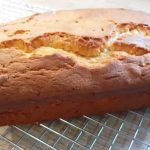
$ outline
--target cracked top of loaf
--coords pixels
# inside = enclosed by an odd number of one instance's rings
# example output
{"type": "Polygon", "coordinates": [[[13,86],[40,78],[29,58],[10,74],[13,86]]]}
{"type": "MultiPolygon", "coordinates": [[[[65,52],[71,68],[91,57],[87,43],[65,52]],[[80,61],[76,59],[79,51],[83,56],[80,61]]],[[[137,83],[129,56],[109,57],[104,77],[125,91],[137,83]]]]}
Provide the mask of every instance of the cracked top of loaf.
{"type": "Polygon", "coordinates": [[[0,92],[1,96],[0,98],[1,104],[9,101],[13,101],[36,100],[47,99],[51,96],[55,96],[71,94],[71,95],[76,94],[98,93],[125,89],[129,89],[147,86],[150,84],[150,14],[142,12],[123,9],[118,9],[102,8],[100,9],[90,9],[49,12],[41,14],[37,14],[5,24],[0,25],[0,92]]]}

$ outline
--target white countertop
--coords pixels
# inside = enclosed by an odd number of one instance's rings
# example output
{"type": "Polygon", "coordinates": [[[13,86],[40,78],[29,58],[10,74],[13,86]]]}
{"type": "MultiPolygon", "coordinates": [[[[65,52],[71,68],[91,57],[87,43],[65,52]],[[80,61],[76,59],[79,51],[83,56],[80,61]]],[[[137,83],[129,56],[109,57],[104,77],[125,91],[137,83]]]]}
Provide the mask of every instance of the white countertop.
{"type": "Polygon", "coordinates": [[[115,7],[126,8],[130,9],[141,10],[145,11],[150,12],[150,0],[25,0],[23,1],[29,4],[43,6],[48,7],[52,9],[67,9],[84,8],[103,7],[115,7]]]}

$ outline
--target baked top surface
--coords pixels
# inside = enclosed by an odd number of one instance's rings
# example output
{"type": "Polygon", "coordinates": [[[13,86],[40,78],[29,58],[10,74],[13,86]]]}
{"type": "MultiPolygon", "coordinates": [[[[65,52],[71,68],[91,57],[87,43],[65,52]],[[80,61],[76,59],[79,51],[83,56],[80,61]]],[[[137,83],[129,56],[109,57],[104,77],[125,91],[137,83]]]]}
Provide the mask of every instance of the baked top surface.
{"type": "MultiPolygon", "coordinates": [[[[109,39],[113,39],[113,37],[118,37],[123,33],[134,35],[140,35],[140,32],[149,36],[149,32],[150,19],[150,15],[146,13],[138,11],[127,10],[123,9],[85,9],[83,10],[61,11],[55,12],[51,12],[40,14],[36,14],[30,17],[24,18],[7,24],[0,27],[0,48],[7,48],[14,46],[27,51],[31,51],[36,48],[43,46],[50,46],[50,47],[62,49],[75,52],[83,56],[95,56],[99,54],[105,47],[109,39]]],[[[135,38],[137,44],[140,40],[135,38]]]]}
{"type": "MultiPolygon", "coordinates": [[[[25,19],[21,19],[17,21],[11,23],[1,28],[3,30],[8,30],[8,34],[7,34],[6,38],[33,38],[36,36],[41,35],[44,33],[64,32],[72,34],[79,36],[85,36],[99,38],[110,35],[114,30],[117,24],[124,23],[130,23],[132,22],[138,24],[146,24],[150,25],[150,21],[149,14],[144,12],[128,10],[124,9],[104,9],[100,8],[102,9],[89,9],[65,11],[61,11],[51,12],[40,14],[36,14],[32,16],[25,19]],[[24,34],[18,33],[20,32],[16,30],[24,30],[24,34]],[[11,35],[10,37],[8,36],[11,35]]],[[[5,37],[3,37],[2,39],[3,41],[5,37]]]]}
{"type": "MultiPolygon", "coordinates": [[[[36,14],[30,17],[25,18],[9,23],[5,25],[1,25],[0,30],[0,47],[3,48],[17,47],[17,48],[32,52],[31,51],[42,46],[47,46],[74,52],[75,53],[86,57],[99,55],[104,49],[108,47],[108,43],[110,43],[111,39],[115,39],[120,38],[121,34],[134,35],[139,35],[143,34],[149,37],[150,31],[149,27],[150,23],[150,15],[146,13],[138,11],[127,10],[123,9],[85,9],[83,10],[61,11],[55,12],[51,12],[40,14],[36,14]]],[[[138,43],[144,43],[141,44],[142,48],[148,49],[150,46],[145,46],[145,38],[143,38],[143,42],[136,38],[135,39],[133,44],[138,46],[138,43]]],[[[128,46],[132,44],[128,42],[128,46]]]]}
{"type": "Polygon", "coordinates": [[[51,96],[55,96],[68,94],[97,93],[124,89],[137,88],[150,85],[150,79],[150,14],[144,13],[144,12],[121,9],[86,9],[82,10],[77,10],[65,11],[51,12],[40,14],[36,14],[30,17],[25,18],[6,24],[0,25],[0,92],[2,96],[0,98],[1,104],[10,101],[11,96],[11,102],[15,101],[48,99],[51,96]]]}

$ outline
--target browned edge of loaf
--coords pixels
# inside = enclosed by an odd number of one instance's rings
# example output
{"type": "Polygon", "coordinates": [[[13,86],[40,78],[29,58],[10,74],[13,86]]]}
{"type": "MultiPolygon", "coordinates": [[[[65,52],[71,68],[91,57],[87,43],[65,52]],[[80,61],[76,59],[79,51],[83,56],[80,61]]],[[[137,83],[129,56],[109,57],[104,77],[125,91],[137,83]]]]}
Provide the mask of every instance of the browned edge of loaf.
{"type": "Polygon", "coordinates": [[[68,99],[63,100],[59,99],[43,103],[39,105],[33,105],[25,107],[15,109],[9,112],[4,112],[0,114],[0,124],[3,125],[25,124],[30,123],[38,123],[49,120],[53,120],[61,118],[66,119],[68,119],[72,117],[78,117],[84,114],[85,115],[101,115],[106,113],[117,112],[122,112],[127,110],[129,109],[146,108],[144,107],[150,106],[150,101],[149,99],[150,95],[149,91],[144,91],[146,92],[137,92],[123,95],[115,96],[110,96],[94,100],[90,97],[85,98],[80,101],[68,99]]]}

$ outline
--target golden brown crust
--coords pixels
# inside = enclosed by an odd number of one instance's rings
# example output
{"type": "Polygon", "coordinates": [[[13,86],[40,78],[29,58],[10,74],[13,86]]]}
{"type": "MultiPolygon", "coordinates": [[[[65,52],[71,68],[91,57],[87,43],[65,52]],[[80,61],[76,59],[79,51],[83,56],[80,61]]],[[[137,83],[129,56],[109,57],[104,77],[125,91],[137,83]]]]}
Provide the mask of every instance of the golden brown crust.
{"type": "Polygon", "coordinates": [[[117,112],[121,112],[125,111],[129,109],[143,108],[148,106],[149,105],[150,107],[150,100],[149,102],[150,93],[146,91],[141,91],[143,92],[135,92],[116,96],[108,96],[100,98],[93,99],[94,95],[87,95],[83,98],[78,100],[79,99],[63,99],[65,100],[59,99],[51,99],[51,101],[47,101],[41,102],[38,106],[33,103],[28,105],[19,105],[19,107],[15,108],[7,109],[7,111],[3,111],[0,115],[1,119],[0,120],[0,124],[3,125],[22,124],[33,123],[37,123],[42,121],[53,120],[61,118],[68,119],[68,118],[80,116],[84,114],[89,115],[100,115],[106,113],[117,112]]]}
{"type": "Polygon", "coordinates": [[[118,51],[125,51],[129,53],[129,54],[136,55],[143,55],[150,52],[150,36],[147,36],[145,37],[141,35],[126,35],[128,34],[124,35],[120,37],[113,43],[112,48],[113,50],[118,51]]]}
{"type": "Polygon", "coordinates": [[[129,29],[138,28],[143,30],[144,27],[145,31],[150,23],[150,19],[148,14],[141,12],[122,9],[86,9],[84,10],[64,11],[52,12],[41,14],[37,14],[32,16],[28,18],[23,19],[1,26],[0,31],[0,48],[8,48],[14,46],[23,50],[30,51],[36,47],[36,48],[42,45],[45,46],[51,46],[55,48],[61,48],[66,50],[70,50],[76,52],[81,55],[86,56],[93,56],[98,55],[98,53],[102,51],[106,41],[110,38],[111,34],[116,31],[117,28],[123,27],[129,29]]]}
{"type": "MultiPolygon", "coordinates": [[[[67,112],[62,115],[64,117],[69,117],[84,114],[99,113],[93,110],[98,107],[102,108],[100,101],[104,99],[104,103],[110,105],[110,107],[106,106],[103,112],[108,111],[122,111],[131,108],[137,108],[150,105],[148,98],[149,94],[143,97],[143,102],[138,100],[140,104],[135,105],[135,101],[128,100],[127,103],[123,103],[124,98],[117,95],[114,99],[106,96],[106,98],[100,98],[105,93],[113,95],[120,92],[141,89],[149,87],[150,83],[150,15],[146,13],[142,12],[120,9],[86,9],[84,10],[62,11],[39,14],[4,25],[0,26],[0,105],[1,103],[0,115],[3,119],[3,124],[8,124],[15,123],[13,116],[18,109],[24,114],[25,121],[16,119],[16,123],[38,121],[48,119],[53,119],[61,117],[61,110],[54,115],[49,117],[37,118],[36,114],[38,109],[42,109],[41,103],[48,103],[50,108],[57,108],[58,112],[57,102],[54,97],[57,97],[60,101],[63,96],[70,96],[62,106],[64,111],[70,111],[69,107],[74,104],[78,105],[73,101],[77,101],[77,95],[86,95],[83,100],[87,99],[89,94],[99,95],[98,100],[90,110],[87,109],[92,100],[87,100],[87,104],[83,103],[84,111],[74,108],[78,113],[73,112],[67,115],[67,112]],[[124,104],[126,109],[115,107],[116,103],[124,104]],[[31,113],[33,114],[29,121],[26,117],[31,113]],[[27,105],[24,111],[21,107],[27,105]],[[10,120],[6,118],[10,115],[10,120]],[[31,112],[27,113],[29,109],[31,112]],[[67,107],[64,106],[68,103],[67,107]]],[[[41,111],[40,116],[47,111],[41,111]]],[[[44,104],[43,109],[48,107],[44,104]]],[[[49,115],[53,111],[48,111],[49,115]]],[[[80,101],[82,105],[82,96],[80,101]]],[[[134,94],[130,94],[135,98],[134,94]]],[[[93,97],[95,101],[97,100],[93,97]]]]}

